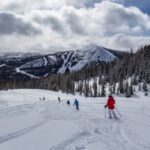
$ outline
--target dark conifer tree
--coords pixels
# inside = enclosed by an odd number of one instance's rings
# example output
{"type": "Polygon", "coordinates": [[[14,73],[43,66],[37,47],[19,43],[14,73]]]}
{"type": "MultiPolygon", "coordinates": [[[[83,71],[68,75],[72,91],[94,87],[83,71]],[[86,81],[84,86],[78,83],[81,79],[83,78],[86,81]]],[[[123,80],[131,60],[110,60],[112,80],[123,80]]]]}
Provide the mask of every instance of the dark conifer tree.
{"type": "Polygon", "coordinates": [[[106,95],[105,87],[105,83],[104,82],[101,86],[101,97],[105,97],[106,95]]]}

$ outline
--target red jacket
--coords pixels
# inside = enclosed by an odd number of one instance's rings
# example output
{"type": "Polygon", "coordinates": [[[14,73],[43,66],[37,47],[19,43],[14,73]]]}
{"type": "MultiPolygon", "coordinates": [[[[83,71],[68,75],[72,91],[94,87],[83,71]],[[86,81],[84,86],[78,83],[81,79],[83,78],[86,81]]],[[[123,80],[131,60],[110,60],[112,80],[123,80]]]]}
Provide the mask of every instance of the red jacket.
{"type": "Polygon", "coordinates": [[[108,99],[107,104],[108,109],[114,109],[115,100],[114,99],[111,95],[108,99]]]}

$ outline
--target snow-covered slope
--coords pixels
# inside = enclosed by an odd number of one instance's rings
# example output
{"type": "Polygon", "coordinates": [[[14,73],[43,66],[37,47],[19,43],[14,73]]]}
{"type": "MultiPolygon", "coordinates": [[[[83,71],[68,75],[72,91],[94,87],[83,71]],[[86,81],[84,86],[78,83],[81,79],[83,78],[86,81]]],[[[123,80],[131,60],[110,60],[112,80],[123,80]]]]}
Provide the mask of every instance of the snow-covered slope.
{"type": "Polygon", "coordinates": [[[74,52],[69,53],[67,58],[64,58],[63,56],[64,62],[62,66],[58,71],[60,73],[64,73],[66,70],[67,69],[70,71],[77,71],[81,69],[86,65],[92,62],[100,62],[105,61],[103,62],[108,62],[112,61],[117,58],[115,55],[104,48],[96,46],[88,46],[90,47],[86,47],[85,49],[73,51],[74,52]]]}
{"type": "MultiPolygon", "coordinates": [[[[51,54],[40,58],[33,61],[29,62],[25,64],[20,67],[22,69],[35,68],[49,66],[54,69],[52,71],[56,73],[64,73],[67,71],[77,71],[81,69],[88,64],[94,62],[100,62],[105,61],[103,62],[108,62],[112,61],[117,58],[117,56],[108,50],[104,48],[97,46],[92,45],[92,46],[85,47],[84,49],[71,51],[55,53],[56,54],[51,54]]],[[[49,73],[51,73],[50,71],[49,73]]]]}
{"type": "MultiPolygon", "coordinates": [[[[47,55],[39,55],[37,56],[32,54],[30,58],[28,53],[28,55],[17,55],[18,57],[9,56],[5,57],[0,57],[0,70],[2,70],[2,73],[9,72],[9,67],[11,67],[13,73],[10,75],[14,75],[19,73],[31,77],[42,77],[49,74],[58,73],[63,73],[68,72],[77,71],[81,69],[88,64],[92,63],[109,62],[114,60],[115,59],[120,57],[122,53],[120,51],[119,56],[117,51],[113,51],[105,48],[93,45],[89,46],[79,50],[65,51],[47,55]],[[20,71],[18,72],[15,71],[19,69],[20,71]]],[[[8,76],[8,75],[9,74],[5,75],[8,76]]]]}
{"type": "Polygon", "coordinates": [[[150,128],[150,102],[149,97],[142,96],[142,93],[136,93],[135,97],[127,99],[122,97],[115,97],[116,101],[116,105],[121,114],[120,120],[109,120],[107,115],[106,120],[104,106],[106,102],[106,98],[87,98],[48,91],[40,90],[18,90],[0,91],[0,149],[3,150],[101,150],[150,150],[150,133],[149,135],[150,128]],[[73,106],[74,98],[78,98],[80,103],[80,111],[77,112],[73,106]],[[71,106],[67,106],[66,102],[69,98],[71,102],[71,106]],[[46,101],[40,101],[38,97],[45,97],[46,101]],[[60,96],[62,101],[61,103],[58,102],[57,97],[60,96]]]}

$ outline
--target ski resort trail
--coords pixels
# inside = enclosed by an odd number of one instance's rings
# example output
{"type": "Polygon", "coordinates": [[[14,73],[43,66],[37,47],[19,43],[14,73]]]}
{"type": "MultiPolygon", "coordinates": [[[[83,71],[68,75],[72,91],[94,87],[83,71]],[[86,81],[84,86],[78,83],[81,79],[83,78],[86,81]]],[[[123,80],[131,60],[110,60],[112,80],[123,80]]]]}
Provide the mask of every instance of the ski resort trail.
{"type": "Polygon", "coordinates": [[[132,149],[141,150],[150,150],[150,133],[149,135],[150,127],[150,104],[149,97],[133,98],[128,99],[121,97],[116,97],[117,107],[122,116],[119,120],[109,119],[104,117],[104,105],[106,102],[106,98],[86,98],[78,96],[77,98],[80,99],[80,111],[76,111],[74,107],[72,106],[74,101],[75,96],[63,94],[58,92],[54,92],[39,90],[12,90],[8,91],[2,91],[0,94],[0,121],[1,125],[0,132],[0,149],[5,150],[75,150],[100,150],[98,149],[107,150],[134,150],[132,149]],[[40,101],[39,98],[43,96],[47,97],[45,101],[40,101]],[[70,99],[71,106],[67,106],[66,103],[67,99],[70,99]],[[60,104],[57,99],[58,95],[62,98],[62,102],[60,104]]]}

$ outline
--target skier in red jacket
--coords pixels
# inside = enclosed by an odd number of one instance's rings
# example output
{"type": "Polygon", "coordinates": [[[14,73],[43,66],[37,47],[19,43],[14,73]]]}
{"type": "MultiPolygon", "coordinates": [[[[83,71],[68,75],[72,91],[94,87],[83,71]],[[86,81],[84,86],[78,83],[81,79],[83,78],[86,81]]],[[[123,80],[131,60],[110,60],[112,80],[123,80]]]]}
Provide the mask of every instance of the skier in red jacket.
{"type": "Polygon", "coordinates": [[[107,104],[103,107],[107,108],[108,106],[108,110],[109,118],[112,119],[112,114],[114,118],[117,119],[118,119],[114,110],[115,106],[115,101],[112,95],[109,95],[109,99],[108,97],[107,104]]]}

